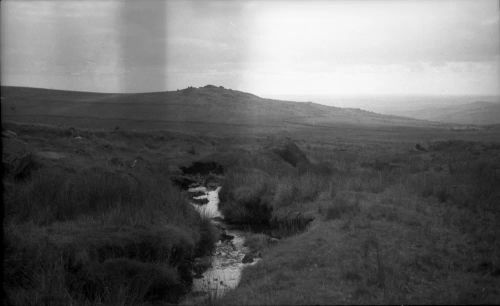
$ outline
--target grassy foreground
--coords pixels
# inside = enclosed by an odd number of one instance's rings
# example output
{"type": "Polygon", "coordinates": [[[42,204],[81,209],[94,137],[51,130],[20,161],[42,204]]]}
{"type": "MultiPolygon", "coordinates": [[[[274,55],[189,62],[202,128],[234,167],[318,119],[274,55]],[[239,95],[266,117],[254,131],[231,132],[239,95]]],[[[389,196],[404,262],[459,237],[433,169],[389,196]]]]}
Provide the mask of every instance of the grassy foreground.
{"type": "Polygon", "coordinates": [[[241,163],[227,174],[228,178],[223,190],[221,205],[227,212],[229,218],[238,223],[267,223],[274,218],[296,216],[311,216],[315,219],[304,233],[282,239],[279,243],[271,243],[257,234],[249,238],[249,245],[262,252],[263,260],[245,270],[239,287],[217,302],[221,304],[368,304],[500,303],[500,144],[463,141],[435,141],[425,145],[401,146],[381,142],[367,148],[365,144],[351,144],[339,150],[340,145],[330,145],[305,141],[301,150],[289,144],[288,149],[255,151],[254,158],[241,163]],[[285,163],[272,161],[279,155],[285,163]]]}
{"type": "Polygon", "coordinates": [[[247,244],[256,253],[263,254],[260,262],[244,270],[241,284],[216,304],[277,304],[500,303],[500,147],[496,130],[458,132],[426,129],[366,129],[344,126],[333,128],[308,127],[281,132],[280,137],[268,137],[272,132],[248,130],[230,133],[222,128],[190,133],[158,131],[136,132],[122,130],[118,127],[104,131],[10,124],[4,126],[18,135],[3,138],[5,174],[3,178],[4,195],[4,290],[11,304],[133,305],[177,302],[190,285],[190,270],[194,257],[209,253],[216,235],[209,222],[195,213],[179,190],[170,184],[170,176],[182,176],[178,169],[195,161],[214,162],[225,167],[220,207],[228,221],[263,231],[281,239],[277,241],[259,233],[248,235],[247,244]]]}
{"type": "Polygon", "coordinates": [[[120,132],[88,131],[38,126],[12,125],[8,128],[17,133],[17,137],[3,137],[4,169],[3,183],[4,191],[4,289],[7,304],[18,305],[134,305],[157,303],[176,303],[189,288],[192,280],[191,269],[194,258],[209,253],[215,243],[216,235],[210,221],[201,217],[186,201],[185,196],[170,183],[171,164],[176,162],[176,156],[185,155],[189,147],[183,148],[175,145],[176,137],[167,133],[147,134],[120,132]],[[166,147],[171,150],[168,154],[160,154],[166,147]]]}

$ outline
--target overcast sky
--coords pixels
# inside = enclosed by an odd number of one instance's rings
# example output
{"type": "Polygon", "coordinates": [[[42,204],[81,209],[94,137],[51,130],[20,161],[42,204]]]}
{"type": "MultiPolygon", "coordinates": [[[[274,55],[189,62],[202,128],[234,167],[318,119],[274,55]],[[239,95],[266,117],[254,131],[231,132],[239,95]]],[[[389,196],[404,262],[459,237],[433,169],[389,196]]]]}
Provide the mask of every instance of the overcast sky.
{"type": "Polygon", "coordinates": [[[1,1],[2,67],[2,84],[77,90],[112,92],[125,92],[173,90],[189,86],[220,85],[261,95],[326,94],[354,95],[373,94],[499,94],[500,64],[499,2],[486,0],[320,1],[101,1],[32,1],[1,1]]]}

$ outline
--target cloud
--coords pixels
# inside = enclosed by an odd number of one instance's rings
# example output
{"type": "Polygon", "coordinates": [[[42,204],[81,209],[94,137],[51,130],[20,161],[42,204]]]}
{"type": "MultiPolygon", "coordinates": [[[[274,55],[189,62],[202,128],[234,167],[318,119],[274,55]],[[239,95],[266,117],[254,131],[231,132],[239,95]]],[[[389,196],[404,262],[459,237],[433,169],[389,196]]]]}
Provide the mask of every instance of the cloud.
{"type": "Polygon", "coordinates": [[[500,53],[498,1],[453,0],[429,1],[278,1],[160,1],[156,0],[134,1],[58,1],[2,1],[2,79],[4,83],[33,86],[109,91],[154,91],[204,85],[210,83],[262,93],[290,91],[319,92],[399,92],[403,90],[433,93],[459,91],[482,92],[499,92],[493,84],[497,82],[500,53]],[[436,85],[430,80],[439,80],[436,85]]]}

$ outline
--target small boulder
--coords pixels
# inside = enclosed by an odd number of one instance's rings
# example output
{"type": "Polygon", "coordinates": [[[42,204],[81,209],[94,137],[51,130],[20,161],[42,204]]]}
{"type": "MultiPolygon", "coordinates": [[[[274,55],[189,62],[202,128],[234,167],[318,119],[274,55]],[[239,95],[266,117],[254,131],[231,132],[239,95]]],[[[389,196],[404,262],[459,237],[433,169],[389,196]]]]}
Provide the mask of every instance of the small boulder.
{"type": "Polygon", "coordinates": [[[246,254],[244,257],[243,256],[242,263],[252,263],[254,261],[254,257],[253,255],[249,253],[250,254],[246,254]]]}
{"type": "Polygon", "coordinates": [[[224,231],[220,236],[220,240],[223,241],[229,241],[235,238],[234,237],[234,236],[226,234],[224,231]]]}
{"type": "Polygon", "coordinates": [[[206,198],[193,198],[192,201],[195,204],[200,205],[204,205],[208,203],[210,201],[206,198]]]}
{"type": "Polygon", "coordinates": [[[195,197],[205,196],[206,194],[205,192],[201,191],[188,191],[190,196],[194,198],[195,197]]]}
{"type": "Polygon", "coordinates": [[[131,163],[130,167],[133,168],[137,165],[137,159],[136,159],[131,163]]]}
{"type": "Polygon", "coordinates": [[[195,181],[188,186],[188,188],[196,188],[200,186],[200,183],[199,182],[195,180],[195,181]]]}
{"type": "Polygon", "coordinates": [[[224,220],[225,219],[219,216],[217,216],[211,219],[215,222],[223,222],[224,220]]]}
{"type": "Polygon", "coordinates": [[[208,190],[216,190],[219,186],[219,184],[215,182],[211,182],[207,184],[206,185],[208,190]]]}
{"type": "Polygon", "coordinates": [[[269,243],[273,244],[278,243],[280,239],[279,238],[271,237],[269,239],[269,243]]]}
{"type": "Polygon", "coordinates": [[[199,278],[203,277],[203,272],[204,272],[209,268],[210,268],[212,264],[212,260],[210,256],[205,256],[207,257],[196,258],[194,262],[193,267],[194,278],[199,278]]]}

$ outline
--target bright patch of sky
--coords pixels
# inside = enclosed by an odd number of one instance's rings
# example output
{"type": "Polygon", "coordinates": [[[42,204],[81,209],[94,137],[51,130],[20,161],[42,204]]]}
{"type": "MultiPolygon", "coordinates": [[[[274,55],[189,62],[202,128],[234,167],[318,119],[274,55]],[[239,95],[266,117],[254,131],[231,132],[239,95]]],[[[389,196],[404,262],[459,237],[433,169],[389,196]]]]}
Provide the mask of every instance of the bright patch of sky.
{"type": "Polygon", "coordinates": [[[2,84],[76,90],[115,92],[161,91],[213,84],[266,96],[293,95],[499,95],[500,49],[499,2],[490,0],[348,1],[156,1],[96,1],[8,1],[1,1],[2,37],[2,84]]]}

